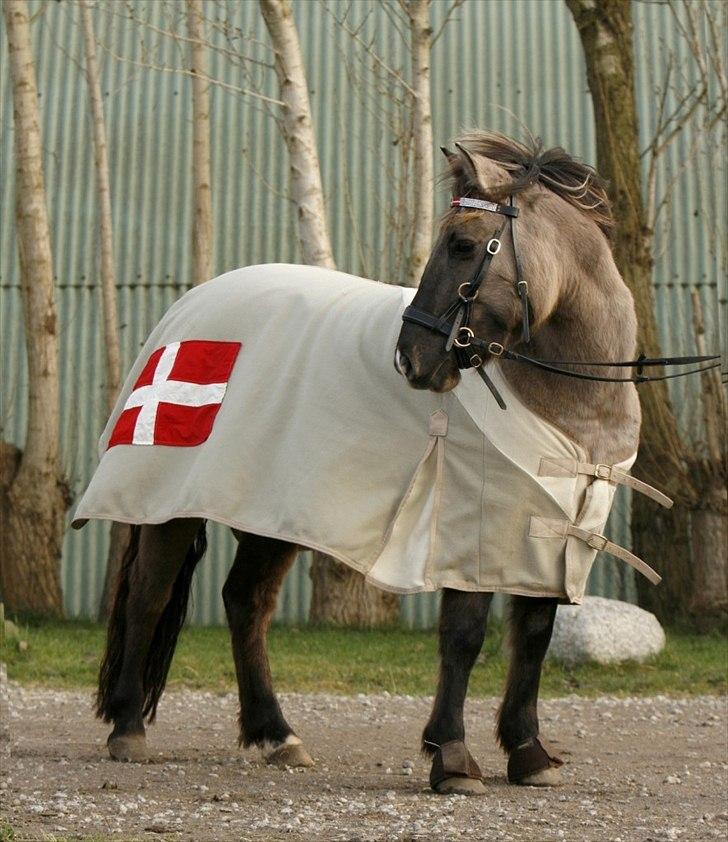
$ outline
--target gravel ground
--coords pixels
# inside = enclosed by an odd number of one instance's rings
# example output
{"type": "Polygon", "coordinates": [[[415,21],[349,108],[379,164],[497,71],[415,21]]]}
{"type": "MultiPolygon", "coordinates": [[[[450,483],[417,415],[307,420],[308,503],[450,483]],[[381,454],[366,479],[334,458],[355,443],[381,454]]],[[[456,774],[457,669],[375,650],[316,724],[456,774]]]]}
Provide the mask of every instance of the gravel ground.
{"type": "Polygon", "coordinates": [[[262,765],[255,753],[236,750],[236,697],[199,692],[167,693],[160,706],[158,723],[147,732],[152,759],[149,764],[118,764],[108,761],[104,744],[108,729],[92,717],[89,693],[25,688],[10,684],[11,759],[3,758],[0,794],[3,817],[14,826],[17,839],[83,838],[201,840],[315,839],[320,840],[537,840],[621,841],[725,839],[728,829],[725,697],[616,699],[609,696],[593,700],[571,697],[541,703],[542,731],[566,758],[563,788],[547,790],[507,786],[504,760],[492,737],[497,700],[471,701],[466,709],[469,744],[485,774],[487,795],[475,798],[437,796],[427,789],[428,762],[417,754],[419,733],[427,717],[431,699],[388,696],[283,695],[282,702],[288,717],[318,762],[314,770],[278,770],[262,765]]]}

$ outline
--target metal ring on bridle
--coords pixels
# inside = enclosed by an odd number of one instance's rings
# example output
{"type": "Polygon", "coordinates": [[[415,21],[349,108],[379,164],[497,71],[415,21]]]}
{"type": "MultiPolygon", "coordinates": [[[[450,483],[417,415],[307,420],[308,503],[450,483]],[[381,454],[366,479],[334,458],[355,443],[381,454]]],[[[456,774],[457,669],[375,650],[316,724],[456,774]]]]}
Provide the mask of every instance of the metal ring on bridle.
{"type": "Polygon", "coordinates": [[[458,332],[457,338],[455,338],[454,343],[458,348],[465,348],[470,346],[471,341],[474,337],[474,332],[470,328],[466,327],[461,327],[458,332]],[[466,337],[466,341],[462,341],[459,336],[463,335],[464,333],[466,337]]]}
{"type": "Polygon", "coordinates": [[[463,282],[458,288],[458,295],[460,299],[464,302],[470,302],[474,301],[477,296],[477,288],[471,297],[464,296],[462,291],[464,287],[470,287],[472,283],[468,282],[463,282]]]}
{"type": "Polygon", "coordinates": [[[501,248],[501,241],[496,238],[491,238],[486,247],[487,252],[492,255],[497,255],[501,248]]]}

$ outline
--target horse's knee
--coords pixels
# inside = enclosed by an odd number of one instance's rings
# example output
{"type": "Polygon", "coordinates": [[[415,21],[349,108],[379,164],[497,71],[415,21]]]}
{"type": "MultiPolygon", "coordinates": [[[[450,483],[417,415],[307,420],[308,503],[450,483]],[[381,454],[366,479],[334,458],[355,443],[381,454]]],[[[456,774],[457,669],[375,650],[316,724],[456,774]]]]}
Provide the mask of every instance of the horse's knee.
{"type": "Polygon", "coordinates": [[[485,636],[485,624],[477,619],[463,617],[454,623],[450,623],[442,630],[440,638],[441,646],[441,651],[444,657],[463,656],[469,660],[474,660],[480,652],[485,636]]]}

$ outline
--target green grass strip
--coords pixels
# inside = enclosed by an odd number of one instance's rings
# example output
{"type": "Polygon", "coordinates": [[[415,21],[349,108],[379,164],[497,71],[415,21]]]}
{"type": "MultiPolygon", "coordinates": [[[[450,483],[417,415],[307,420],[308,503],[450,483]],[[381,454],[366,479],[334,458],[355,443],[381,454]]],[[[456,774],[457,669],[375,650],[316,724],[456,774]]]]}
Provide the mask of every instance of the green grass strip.
{"type": "MultiPolygon", "coordinates": [[[[274,627],[269,634],[269,653],[275,683],[278,691],[348,693],[388,693],[411,695],[433,695],[437,673],[437,638],[434,632],[397,630],[379,631],[274,627]]],[[[728,646],[721,636],[702,636],[672,631],[664,652],[647,662],[603,666],[588,664],[570,668],[547,660],[541,686],[541,697],[556,697],[574,693],[585,696],[608,695],[688,695],[725,692],[728,687],[728,646]]],[[[94,686],[106,634],[101,626],[76,622],[20,625],[18,637],[8,638],[0,647],[0,659],[6,661],[9,678],[24,684],[63,688],[90,688],[94,686]]],[[[174,658],[168,687],[182,687],[224,692],[236,688],[228,631],[224,628],[185,628],[174,658]]],[[[501,626],[494,623],[471,677],[469,694],[474,697],[498,696],[502,692],[507,668],[507,654],[501,626]]]]}

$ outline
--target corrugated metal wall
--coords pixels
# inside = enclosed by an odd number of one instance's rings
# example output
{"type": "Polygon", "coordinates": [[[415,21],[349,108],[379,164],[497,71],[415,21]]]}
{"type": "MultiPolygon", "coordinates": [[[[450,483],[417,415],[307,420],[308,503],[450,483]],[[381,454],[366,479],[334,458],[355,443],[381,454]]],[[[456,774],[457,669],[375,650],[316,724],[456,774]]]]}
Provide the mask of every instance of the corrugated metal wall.
{"type": "MultiPolygon", "coordinates": [[[[185,48],[157,30],[184,31],[182,2],[101,2],[93,14],[99,40],[108,127],[124,360],[129,365],[148,332],[168,306],[189,286],[191,207],[191,99],[189,78],[147,66],[182,67],[185,48]]],[[[341,269],[391,281],[399,280],[400,237],[394,224],[402,179],[400,86],[390,73],[373,69],[370,57],[333,19],[348,14],[348,25],[392,67],[409,76],[406,48],[391,19],[397,4],[293,1],[307,67],[336,257],[341,269]]],[[[96,461],[95,441],[104,421],[102,344],[89,105],[82,72],[82,44],[77,9],[72,3],[34,4],[34,32],[61,329],[63,454],[74,491],[80,493],[96,461]]],[[[436,43],[431,60],[435,143],[445,142],[465,127],[491,127],[517,134],[519,119],[549,145],[558,143],[587,160],[594,161],[594,131],[580,43],[568,11],[561,0],[466,0],[436,43]]],[[[211,93],[216,272],[261,261],[296,261],[295,219],[286,197],[286,153],[266,104],[218,86],[211,93]]],[[[673,353],[692,353],[690,291],[699,288],[712,347],[718,343],[725,305],[725,252],[719,232],[725,232],[726,203],[724,179],[715,176],[721,141],[717,134],[712,153],[681,174],[659,233],[655,283],[663,345],[673,353]]],[[[4,436],[22,445],[25,420],[25,369],[13,217],[12,113],[7,74],[7,46],[4,32],[0,44],[2,75],[2,128],[0,266],[4,436]]],[[[220,52],[211,55],[211,75],[238,89],[254,86],[275,97],[273,74],[261,65],[244,65],[231,59],[249,35],[262,43],[243,48],[260,61],[269,57],[256,2],[207,2],[220,52]]],[[[668,10],[659,4],[635,4],[639,89],[638,103],[643,139],[650,137],[655,119],[654,85],[661,79],[668,47],[682,61],[687,55],[668,10]]],[[[67,535],[62,578],[70,616],[94,616],[102,583],[107,529],[92,523],[81,532],[67,535]]],[[[215,527],[209,555],[196,580],[194,621],[207,624],[224,622],[219,593],[232,557],[233,541],[224,529],[215,527]]],[[[306,620],[310,593],[305,557],[288,577],[279,605],[277,619],[298,623],[306,620]]],[[[591,592],[633,598],[634,580],[617,561],[598,560],[590,584],[591,592]]],[[[429,626],[435,621],[437,598],[430,595],[404,598],[402,617],[408,625],[429,626]]],[[[661,195],[690,152],[694,138],[688,133],[662,158],[657,191],[661,195]]],[[[690,425],[694,380],[673,384],[681,421],[690,425]]],[[[611,533],[628,544],[628,504],[622,498],[612,518],[611,533]]],[[[435,0],[432,13],[436,31],[451,3],[435,0]]]]}

